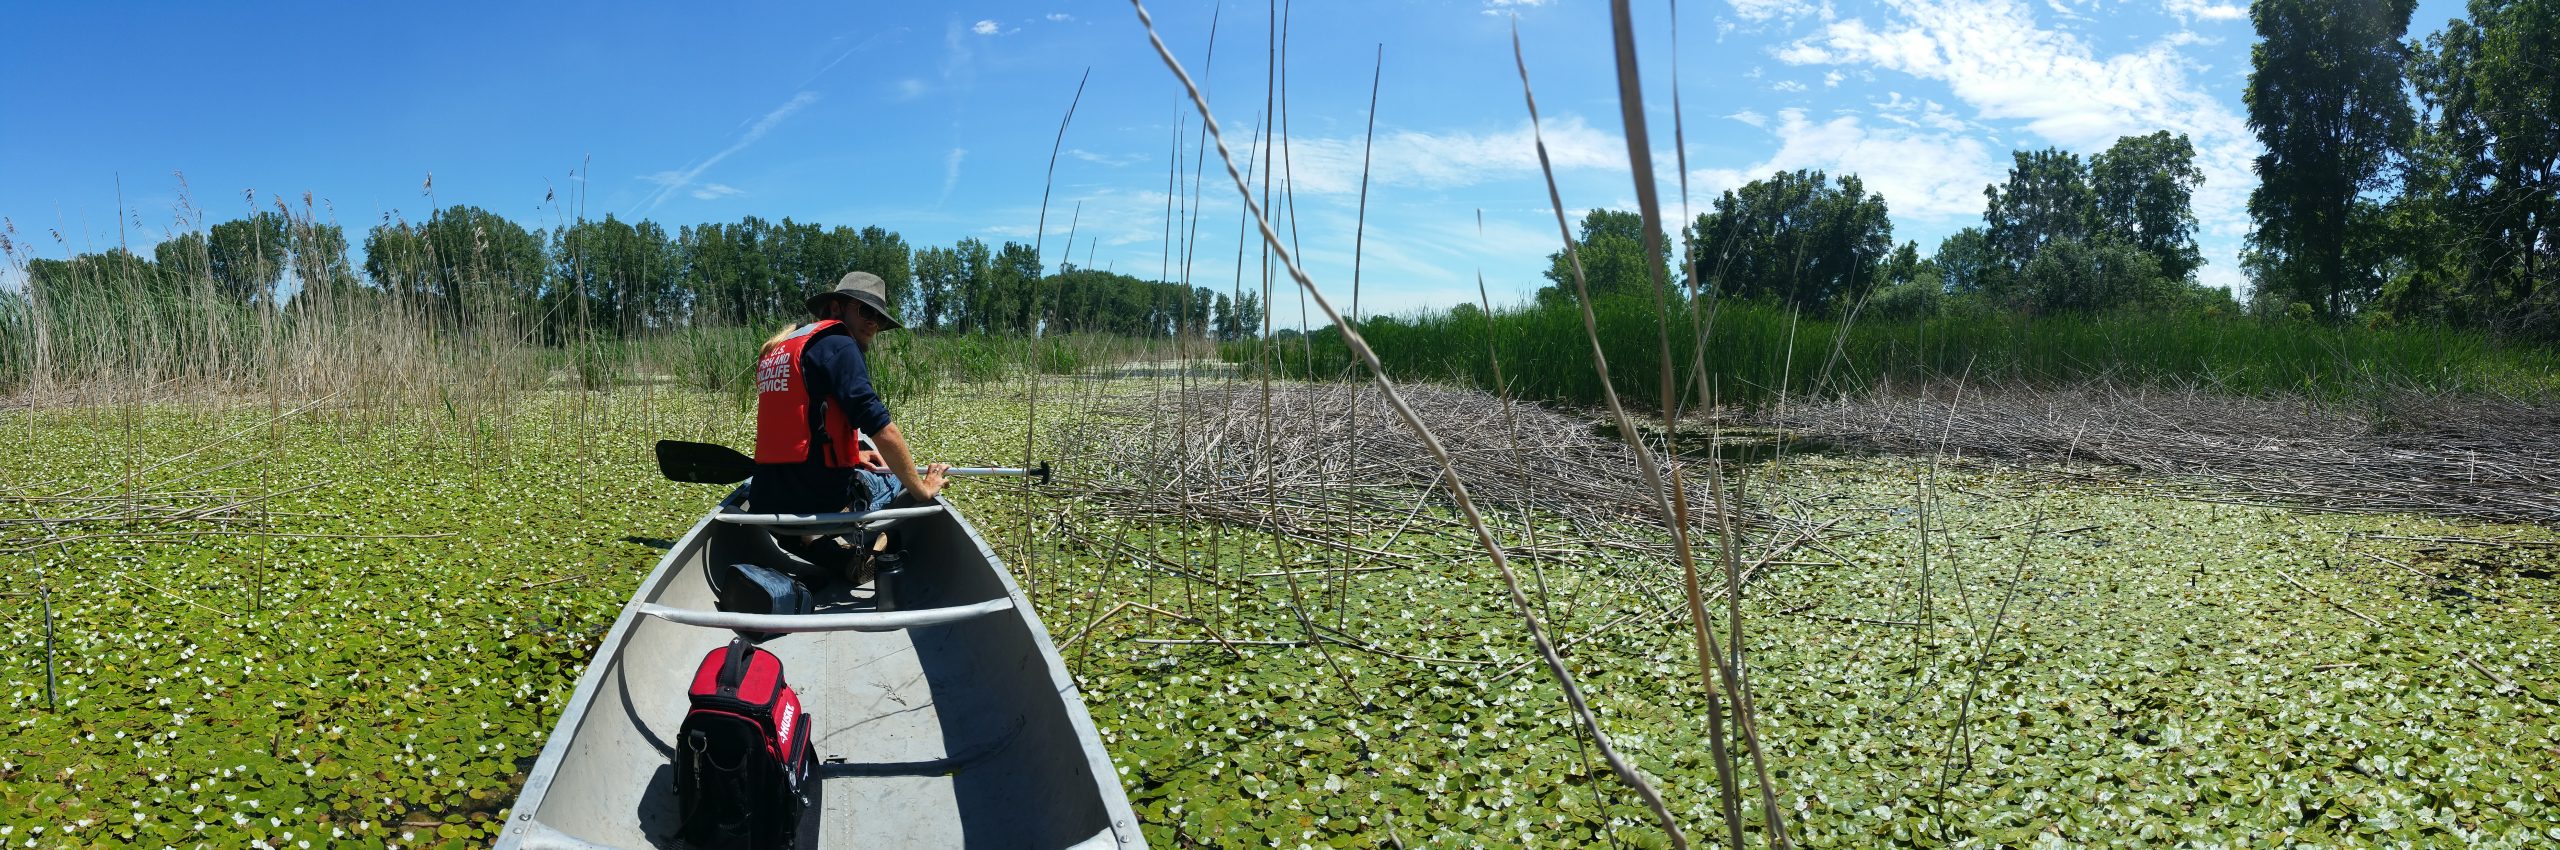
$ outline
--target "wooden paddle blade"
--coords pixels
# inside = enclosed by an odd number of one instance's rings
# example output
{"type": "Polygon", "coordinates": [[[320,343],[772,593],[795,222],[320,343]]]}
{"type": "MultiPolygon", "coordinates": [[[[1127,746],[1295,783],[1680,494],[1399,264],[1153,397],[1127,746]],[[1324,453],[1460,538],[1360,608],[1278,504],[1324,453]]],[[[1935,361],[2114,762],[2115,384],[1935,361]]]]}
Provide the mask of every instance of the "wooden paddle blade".
{"type": "Polygon", "coordinates": [[[668,480],[685,483],[734,484],[750,478],[756,468],[752,459],[732,449],[719,445],[669,440],[660,440],[654,446],[660,471],[668,480]]]}

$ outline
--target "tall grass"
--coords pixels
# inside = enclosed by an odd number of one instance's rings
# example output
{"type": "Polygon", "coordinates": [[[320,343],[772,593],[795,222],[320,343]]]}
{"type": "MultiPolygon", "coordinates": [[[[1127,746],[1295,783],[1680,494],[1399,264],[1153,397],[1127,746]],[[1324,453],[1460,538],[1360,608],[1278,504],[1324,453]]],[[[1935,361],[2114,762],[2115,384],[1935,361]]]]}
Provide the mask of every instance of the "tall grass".
{"type": "MultiPolygon", "coordinates": [[[[2341,328],[2186,312],[2032,317],[2003,313],[1956,315],[1913,321],[1862,321],[1846,326],[1836,320],[1804,318],[1772,304],[1728,300],[1712,309],[1703,376],[1722,403],[1755,404],[1778,396],[1849,392],[1874,386],[1959,377],[2049,386],[2104,378],[2141,383],[2200,385],[2240,394],[2294,393],[2336,399],[2386,391],[2456,392],[2538,396],[2560,389],[2560,356],[2548,350],[2504,344],[2482,333],[2436,326],[2341,328]]],[[[1511,393],[1578,406],[1602,402],[1577,307],[1554,304],[1484,312],[1477,310],[1364,320],[1360,326],[1391,372],[1401,378],[1447,380],[1492,387],[1493,375],[1486,339],[1500,352],[1511,393]]],[[[1604,298],[1593,305],[1614,381],[1626,400],[1658,409],[1660,371],[1653,304],[1643,297],[1604,298]]],[[[1336,330],[1315,332],[1310,346],[1274,345],[1264,366],[1287,375],[1328,379],[1348,373],[1352,364],[1336,330]]],[[[1696,335],[1674,332],[1671,362],[1677,387],[1691,387],[1696,335]]],[[[1265,353],[1249,343],[1222,346],[1221,358],[1249,366],[1265,353]]]]}
{"type": "MultiPolygon", "coordinates": [[[[231,303],[207,293],[170,292],[163,283],[102,277],[58,290],[0,289],[0,396],[28,393],[85,395],[176,384],[200,391],[310,397],[335,393],[353,401],[423,400],[432,406],[450,406],[454,399],[562,389],[602,390],[628,384],[672,384],[751,399],[753,362],[764,340],[780,326],[687,325],[618,338],[594,335],[548,343],[495,310],[459,331],[427,305],[365,289],[293,299],[289,305],[231,303]]],[[[1046,374],[1077,374],[1116,363],[1187,350],[1160,340],[1081,334],[1042,337],[897,331],[881,334],[870,358],[875,385],[891,400],[928,395],[945,384],[996,381],[1030,367],[1046,374]]],[[[1190,356],[1208,356],[1205,343],[1188,347],[1190,356]]]]}
{"type": "MultiPolygon", "coordinates": [[[[578,242],[544,257],[568,267],[562,275],[543,270],[537,233],[514,254],[490,242],[411,239],[368,259],[360,281],[352,246],[306,194],[299,209],[278,198],[268,220],[280,220],[280,232],[250,247],[273,252],[272,280],[221,283],[201,211],[185,196],[183,180],[176,229],[145,258],[120,247],[78,254],[63,243],[61,261],[38,258],[13,225],[0,226],[0,258],[24,285],[0,288],[0,394],[74,403],[103,398],[144,400],[173,392],[340,398],[342,407],[366,410],[423,406],[461,417],[460,407],[488,401],[503,407],[519,392],[672,384],[751,398],[752,362],[781,319],[761,316],[744,325],[715,305],[683,303],[644,322],[592,322],[589,287],[578,284],[590,259],[578,242]]],[[[871,359],[875,384],[892,400],[928,395],[944,383],[993,381],[1026,369],[1066,375],[1147,356],[1208,356],[1206,343],[1168,346],[1168,341],[1080,334],[1039,337],[885,333],[871,359]]],[[[719,292],[727,281],[693,282],[719,292]]],[[[415,235],[405,221],[394,233],[415,235]]]]}
{"type": "MultiPolygon", "coordinates": [[[[1164,341],[1100,334],[1072,334],[1037,338],[904,330],[880,334],[867,358],[876,388],[891,401],[928,395],[947,384],[970,384],[1004,379],[1030,367],[1052,375],[1079,374],[1125,362],[1180,351],[1164,341]]],[[[630,380],[672,381],[697,389],[750,399],[754,356],[776,327],[723,326],[689,327],[621,343],[620,353],[599,358],[619,357],[630,380]]],[[[1191,347],[1194,356],[1209,356],[1205,344],[1191,347]]]]}
{"type": "Polygon", "coordinates": [[[145,387],[176,383],[220,391],[275,392],[291,395],[400,393],[456,384],[539,385],[546,366],[531,346],[442,338],[423,317],[395,300],[365,292],[300,299],[289,310],[156,290],[134,281],[99,279],[62,291],[21,290],[0,292],[0,394],[105,387],[145,387]]]}

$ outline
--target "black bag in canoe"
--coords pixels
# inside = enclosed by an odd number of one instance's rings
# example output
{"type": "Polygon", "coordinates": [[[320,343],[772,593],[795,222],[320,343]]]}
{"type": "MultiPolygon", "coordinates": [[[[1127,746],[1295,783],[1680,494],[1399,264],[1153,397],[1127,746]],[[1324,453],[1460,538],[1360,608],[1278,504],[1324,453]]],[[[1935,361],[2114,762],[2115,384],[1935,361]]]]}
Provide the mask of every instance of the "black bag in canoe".
{"type": "Polygon", "coordinates": [[[807,809],[814,752],[801,702],[785,680],[780,660],[743,636],[704,657],[689,691],[691,706],[679,729],[673,776],[679,813],[678,836],[697,850],[788,850],[796,845],[803,813],[807,809]]]}

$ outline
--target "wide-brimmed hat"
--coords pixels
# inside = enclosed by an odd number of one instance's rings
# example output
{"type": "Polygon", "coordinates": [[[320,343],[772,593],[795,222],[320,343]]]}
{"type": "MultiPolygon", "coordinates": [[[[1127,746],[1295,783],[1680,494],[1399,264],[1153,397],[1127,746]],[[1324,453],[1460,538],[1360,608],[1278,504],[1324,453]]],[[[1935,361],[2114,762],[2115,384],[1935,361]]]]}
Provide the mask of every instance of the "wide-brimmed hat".
{"type": "Polygon", "coordinates": [[[890,310],[886,302],[886,282],[878,275],[863,271],[852,271],[843,276],[834,288],[810,296],[806,302],[811,312],[817,312],[827,299],[839,297],[848,298],[867,307],[884,320],[888,329],[904,327],[890,310]]]}

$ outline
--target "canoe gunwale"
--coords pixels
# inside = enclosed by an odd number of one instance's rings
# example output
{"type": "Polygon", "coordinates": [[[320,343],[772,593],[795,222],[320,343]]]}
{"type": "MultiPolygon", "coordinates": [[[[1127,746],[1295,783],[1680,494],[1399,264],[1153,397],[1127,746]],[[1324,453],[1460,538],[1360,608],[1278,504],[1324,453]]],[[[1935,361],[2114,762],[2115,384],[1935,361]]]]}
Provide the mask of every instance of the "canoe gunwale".
{"type": "Polygon", "coordinates": [[[968,518],[955,510],[948,513],[967,538],[976,545],[1009,598],[1020,601],[1016,608],[1050,675],[1052,688],[1072,709],[1065,714],[1087,759],[1110,822],[1093,836],[1070,846],[1069,850],[1102,850],[1106,848],[1146,848],[1147,842],[1121,780],[1119,768],[1110,759],[1074,676],[1065,668],[1063,660],[1038,613],[1003,562],[968,518]]]}
{"type": "Polygon", "coordinates": [[[535,838],[577,840],[532,818],[547,791],[576,736],[560,734],[560,730],[575,730],[583,723],[612,665],[606,661],[618,655],[643,617],[639,605],[667,581],[688,552],[684,542],[699,538],[720,514],[743,503],[748,488],[741,486],[720,502],[713,512],[701,518],[670,546],[648,576],[643,579],[607,634],[598,644],[597,653],[584,670],[551,734],[508,812],[508,823],[495,846],[501,850],[531,846],[559,847],[558,843],[528,845],[535,838]]]}

